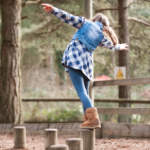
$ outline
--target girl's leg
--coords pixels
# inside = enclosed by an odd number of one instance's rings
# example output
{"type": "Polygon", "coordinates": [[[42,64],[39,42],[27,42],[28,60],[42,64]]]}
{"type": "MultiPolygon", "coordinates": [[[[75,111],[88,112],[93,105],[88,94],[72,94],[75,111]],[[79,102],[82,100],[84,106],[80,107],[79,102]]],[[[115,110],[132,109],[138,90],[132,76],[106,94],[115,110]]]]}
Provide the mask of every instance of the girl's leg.
{"type": "MultiPolygon", "coordinates": [[[[81,71],[70,68],[69,69],[69,74],[73,84],[82,103],[83,105],[84,111],[84,113],[86,109],[92,107],[93,107],[90,99],[87,93],[87,92],[86,87],[87,87],[89,86],[86,86],[85,88],[84,76],[82,72],[81,71]]],[[[85,84],[87,85],[89,84],[85,84]]]]}
{"type": "Polygon", "coordinates": [[[89,90],[90,84],[90,80],[88,80],[85,76],[84,80],[84,84],[88,95],[89,95],[89,90]]]}
{"type": "MultiPolygon", "coordinates": [[[[86,77],[84,76],[84,83],[86,90],[88,97],[89,95],[90,80],[86,77]]],[[[86,121],[88,120],[86,113],[84,113],[84,117],[83,120],[86,121]]]]}
{"type": "Polygon", "coordinates": [[[83,128],[93,128],[100,127],[100,122],[97,110],[95,107],[93,107],[90,99],[88,95],[88,84],[89,82],[85,80],[85,77],[81,71],[73,69],[69,69],[69,73],[70,77],[80,99],[82,102],[84,110],[85,117],[86,117],[83,123],[82,123],[80,127],[83,128]]]}

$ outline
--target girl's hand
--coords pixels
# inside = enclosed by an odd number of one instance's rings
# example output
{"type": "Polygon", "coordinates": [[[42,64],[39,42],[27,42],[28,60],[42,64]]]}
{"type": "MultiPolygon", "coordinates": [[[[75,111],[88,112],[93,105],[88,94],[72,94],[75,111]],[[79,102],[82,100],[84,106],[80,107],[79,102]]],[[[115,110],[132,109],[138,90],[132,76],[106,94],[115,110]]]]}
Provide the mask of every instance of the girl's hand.
{"type": "Polygon", "coordinates": [[[128,45],[125,43],[121,44],[118,44],[121,51],[122,50],[127,50],[128,52],[128,45]]]}
{"type": "Polygon", "coordinates": [[[53,6],[49,4],[45,3],[40,4],[44,7],[43,8],[45,11],[46,12],[48,13],[53,11],[53,6]]]}

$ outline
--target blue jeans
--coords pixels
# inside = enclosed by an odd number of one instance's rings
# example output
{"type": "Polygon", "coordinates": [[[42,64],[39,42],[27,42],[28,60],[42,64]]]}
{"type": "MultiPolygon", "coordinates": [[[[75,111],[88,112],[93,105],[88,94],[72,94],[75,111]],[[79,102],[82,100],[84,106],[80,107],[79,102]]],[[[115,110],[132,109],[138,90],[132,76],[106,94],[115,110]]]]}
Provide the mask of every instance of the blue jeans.
{"type": "Polygon", "coordinates": [[[69,72],[70,78],[71,79],[73,84],[80,99],[82,103],[84,111],[85,112],[87,108],[93,107],[93,104],[92,106],[91,100],[89,96],[89,90],[90,80],[88,79],[87,78],[80,70],[76,70],[76,69],[69,68],[69,72]]]}

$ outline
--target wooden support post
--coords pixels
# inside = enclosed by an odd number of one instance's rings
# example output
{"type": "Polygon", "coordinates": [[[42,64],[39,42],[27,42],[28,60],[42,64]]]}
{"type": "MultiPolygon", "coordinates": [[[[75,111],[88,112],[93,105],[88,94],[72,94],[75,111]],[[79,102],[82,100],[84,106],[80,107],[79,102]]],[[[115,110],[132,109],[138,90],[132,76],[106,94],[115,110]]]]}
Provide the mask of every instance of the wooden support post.
{"type": "Polygon", "coordinates": [[[69,150],[83,150],[83,143],[81,138],[70,138],[66,140],[66,142],[69,148],[69,150]]]}
{"type": "Polygon", "coordinates": [[[94,107],[94,90],[93,81],[91,81],[90,84],[89,91],[89,95],[91,99],[93,105],[94,107]]]}
{"type": "Polygon", "coordinates": [[[14,141],[14,148],[15,148],[18,149],[16,148],[25,149],[26,147],[26,128],[23,126],[18,126],[14,127],[15,140],[14,141]]]}
{"type": "Polygon", "coordinates": [[[95,144],[95,129],[82,129],[80,133],[80,135],[83,140],[83,150],[94,150],[95,144]]]}
{"type": "Polygon", "coordinates": [[[93,15],[93,0],[84,0],[84,13],[86,18],[91,19],[93,15]]]}
{"type": "MultiPolygon", "coordinates": [[[[128,0],[118,0],[118,16],[120,29],[119,27],[119,42],[121,43],[125,43],[129,44],[129,39],[128,22],[128,0]]],[[[122,51],[118,51],[118,66],[121,67],[126,67],[126,78],[129,78],[129,56],[128,51],[124,50],[122,51]]],[[[120,99],[128,99],[130,96],[129,91],[129,87],[127,86],[119,86],[119,90],[118,95],[120,99]]],[[[125,115],[119,115],[118,117],[118,121],[121,122],[130,122],[130,117],[125,115]]],[[[130,104],[122,103],[121,104],[120,102],[119,107],[130,107],[130,104]]]]}
{"type": "Polygon", "coordinates": [[[47,149],[52,145],[56,145],[57,143],[57,129],[53,129],[47,128],[49,129],[45,129],[46,138],[45,141],[45,150],[49,150],[47,149]]]}
{"type": "Polygon", "coordinates": [[[63,144],[60,144],[56,145],[52,145],[46,150],[69,150],[67,145],[63,144]]]}

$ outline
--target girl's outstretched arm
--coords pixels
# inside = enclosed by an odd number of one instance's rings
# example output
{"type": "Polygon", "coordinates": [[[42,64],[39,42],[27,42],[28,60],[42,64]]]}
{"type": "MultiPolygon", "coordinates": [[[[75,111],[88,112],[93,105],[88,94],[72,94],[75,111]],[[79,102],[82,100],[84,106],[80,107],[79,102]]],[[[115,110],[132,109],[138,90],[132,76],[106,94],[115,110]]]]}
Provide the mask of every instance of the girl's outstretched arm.
{"type": "Polygon", "coordinates": [[[84,22],[85,20],[85,18],[83,17],[75,16],[63,10],[57,8],[49,4],[47,4],[43,3],[42,5],[43,7],[46,12],[51,12],[53,14],[61,20],[66,23],[71,25],[76,28],[80,28],[84,22]]]}
{"type": "Polygon", "coordinates": [[[128,45],[125,43],[121,44],[117,44],[115,45],[109,40],[108,39],[108,38],[104,36],[103,40],[102,40],[100,45],[98,46],[109,48],[109,49],[114,51],[115,50],[128,50],[128,45]]]}

